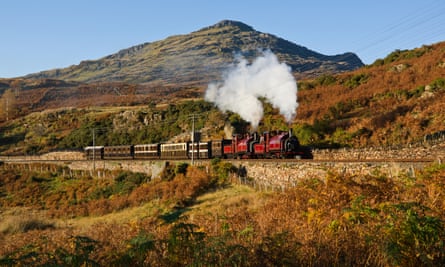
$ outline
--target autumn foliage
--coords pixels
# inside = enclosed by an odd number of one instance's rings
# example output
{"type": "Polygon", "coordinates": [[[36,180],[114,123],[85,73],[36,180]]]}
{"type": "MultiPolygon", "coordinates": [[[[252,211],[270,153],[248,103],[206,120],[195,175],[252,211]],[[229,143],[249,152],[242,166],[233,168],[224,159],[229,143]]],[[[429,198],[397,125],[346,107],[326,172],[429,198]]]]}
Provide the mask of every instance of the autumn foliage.
{"type": "MultiPolygon", "coordinates": [[[[72,149],[87,145],[91,137],[91,128],[114,129],[106,133],[109,138],[105,144],[151,143],[165,141],[181,133],[190,131],[189,119],[180,118],[185,114],[199,114],[207,120],[199,128],[209,137],[220,137],[224,135],[223,129],[226,123],[238,130],[249,124],[235,114],[219,112],[209,103],[202,103],[207,84],[191,84],[179,81],[172,84],[135,84],[120,82],[79,83],[48,79],[0,79],[0,127],[0,150],[5,153],[37,154],[56,148],[72,149]],[[180,104],[191,99],[201,106],[180,104]],[[167,120],[172,123],[161,124],[167,120]]],[[[403,146],[416,144],[429,134],[444,130],[445,74],[445,41],[409,50],[396,50],[383,59],[376,60],[373,64],[352,71],[336,74],[325,73],[313,79],[297,79],[299,108],[295,119],[290,125],[270,104],[264,106],[265,115],[259,126],[258,132],[292,128],[302,144],[320,147],[336,147],[403,146]]]]}
{"type": "Polygon", "coordinates": [[[314,79],[299,82],[299,105],[297,121],[302,124],[310,125],[310,131],[306,130],[309,139],[316,143],[323,135],[333,143],[347,144],[355,146],[374,146],[403,145],[417,142],[426,134],[442,130],[444,121],[443,104],[445,100],[445,71],[444,52],[445,42],[422,47],[411,50],[396,50],[383,59],[376,60],[373,64],[348,73],[333,75],[326,74],[314,79]]]}
{"type": "Polygon", "coordinates": [[[189,265],[236,266],[437,266],[445,264],[444,241],[445,236],[444,219],[445,165],[432,165],[414,176],[386,177],[377,173],[365,176],[355,176],[332,173],[323,178],[303,180],[293,188],[283,192],[261,193],[237,184],[236,167],[228,168],[225,162],[215,161],[210,166],[192,167],[185,164],[168,166],[160,179],[152,180],[142,174],[125,172],[116,174],[114,179],[103,180],[90,177],[79,179],[68,179],[57,172],[41,173],[2,167],[1,201],[2,209],[9,219],[0,223],[0,263],[7,265],[120,266],[185,266],[189,265]],[[124,218],[118,215],[134,209],[142,211],[141,215],[124,218]],[[235,188],[238,192],[217,205],[208,205],[220,197],[230,195],[235,188]],[[79,225],[75,223],[83,218],[97,218],[96,223],[79,225]],[[114,214],[114,220],[105,219],[114,214]],[[21,216],[13,216],[14,211],[21,216]],[[23,225],[15,228],[11,225],[23,225]]]}

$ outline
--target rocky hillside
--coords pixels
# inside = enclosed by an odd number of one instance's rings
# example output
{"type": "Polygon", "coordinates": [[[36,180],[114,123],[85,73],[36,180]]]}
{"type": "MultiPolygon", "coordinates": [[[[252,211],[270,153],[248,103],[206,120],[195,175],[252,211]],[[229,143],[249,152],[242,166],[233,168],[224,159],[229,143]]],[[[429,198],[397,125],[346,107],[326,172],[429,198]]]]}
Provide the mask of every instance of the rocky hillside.
{"type": "Polygon", "coordinates": [[[336,73],[353,70],[363,66],[362,61],[353,53],[330,56],[323,55],[268,33],[262,33],[247,25],[240,22],[226,20],[213,25],[188,34],[172,36],[159,41],[137,45],[97,60],[86,60],[77,65],[61,69],[56,69],[29,75],[25,78],[45,78],[83,82],[115,82],[169,84],[184,84],[203,85],[220,77],[222,71],[228,64],[232,63],[236,54],[241,54],[250,59],[256,56],[260,49],[269,49],[276,54],[281,61],[285,61],[291,68],[298,78],[314,77],[320,74],[331,73],[336,73]]]}

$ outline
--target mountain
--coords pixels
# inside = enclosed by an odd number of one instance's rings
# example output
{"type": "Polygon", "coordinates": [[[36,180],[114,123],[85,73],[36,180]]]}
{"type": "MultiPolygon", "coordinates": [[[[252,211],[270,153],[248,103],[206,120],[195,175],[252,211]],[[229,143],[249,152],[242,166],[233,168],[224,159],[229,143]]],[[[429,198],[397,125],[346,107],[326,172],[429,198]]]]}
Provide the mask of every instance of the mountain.
{"type": "Polygon", "coordinates": [[[80,82],[118,82],[164,84],[183,84],[203,85],[213,80],[220,78],[221,72],[228,64],[232,63],[236,54],[241,54],[251,61],[263,49],[269,49],[277,55],[280,61],[284,61],[291,67],[297,78],[307,78],[329,73],[338,73],[353,70],[363,66],[362,62],[354,53],[347,53],[331,56],[326,56],[273,35],[257,31],[249,25],[235,21],[225,20],[216,24],[188,34],[172,36],[160,41],[133,46],[97,60],[85,60],[76,65],[65,68],[50,70],[28,75],[24,78],[44,78],[75,81],[80,82]]]}

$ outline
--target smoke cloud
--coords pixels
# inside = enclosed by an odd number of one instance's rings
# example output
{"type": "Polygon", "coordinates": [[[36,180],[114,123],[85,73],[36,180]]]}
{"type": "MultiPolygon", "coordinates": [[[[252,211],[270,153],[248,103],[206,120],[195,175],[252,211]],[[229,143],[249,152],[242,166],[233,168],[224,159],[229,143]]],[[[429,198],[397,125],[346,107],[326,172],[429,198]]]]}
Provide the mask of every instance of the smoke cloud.
{"type": "Polygon", "coordinates": [[[237,57],[237,63],[231,67],[224,73],[222,82],[209,84],[205,94],[205,100],[212,102],[222,111],[231,111],[237,113],[245,120],[251,123],[252,128],[256,129],[263,116],[263,107],[259,98],[264,97],[273,107],[278,108],[280,112],[289,123],[295,118],[298,105],[297,100],[297,85],[290,68],[284,63],[280,63],[275,55],[270,50],[266,50],[250,64],[244,57],[237,57]]]}

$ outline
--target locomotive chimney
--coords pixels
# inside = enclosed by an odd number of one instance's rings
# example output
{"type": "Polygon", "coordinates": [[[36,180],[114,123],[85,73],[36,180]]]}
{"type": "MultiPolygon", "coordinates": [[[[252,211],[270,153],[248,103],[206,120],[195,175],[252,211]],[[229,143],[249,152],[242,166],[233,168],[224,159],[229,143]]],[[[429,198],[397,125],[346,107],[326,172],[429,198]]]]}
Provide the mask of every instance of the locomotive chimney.
{"type": "Polygon", "coordinates": [[[288,133],[290,138],[292,135],[292,129],[290,125],[290,123],[288,123],[288,133]]]}

